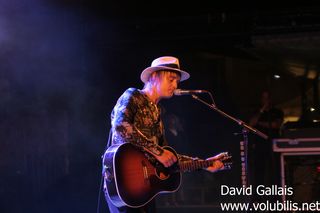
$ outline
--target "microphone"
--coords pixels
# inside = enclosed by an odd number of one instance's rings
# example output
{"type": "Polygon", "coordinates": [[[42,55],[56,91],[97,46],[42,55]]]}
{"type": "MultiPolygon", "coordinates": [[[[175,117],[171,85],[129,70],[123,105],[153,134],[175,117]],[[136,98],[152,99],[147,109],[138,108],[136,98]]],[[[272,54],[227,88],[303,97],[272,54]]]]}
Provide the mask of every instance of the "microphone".
{"type": "Polygon", "coordinates": [[[188,95],[197,94],[204,93],[208,93],[208,91],[204,90],[185,90],[178,89],[174,90],[174,95],[178,96],[183,95],[188,95]]]}

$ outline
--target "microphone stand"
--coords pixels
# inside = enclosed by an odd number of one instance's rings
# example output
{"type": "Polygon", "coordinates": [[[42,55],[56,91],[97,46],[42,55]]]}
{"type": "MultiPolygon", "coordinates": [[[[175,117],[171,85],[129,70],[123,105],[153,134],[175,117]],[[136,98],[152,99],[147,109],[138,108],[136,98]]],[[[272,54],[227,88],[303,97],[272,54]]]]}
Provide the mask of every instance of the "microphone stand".
{"type": "Polygon", "coordinates": [[[239,119],[237,119],[217,108],[215,104],[210,104],[201,99],[197,96],[193,94],[191,94],[192,98],[193,98],[206,105],[212,109],[212,110],[216,111],[225,117],[226,117],[235,122],[240,126],[242,127],[242,129],[243,141],[240,142],[240,146],[241,166],[241,178],[242,186],[247,187],[248,187],[248,136],[248,131],[249,131],[263,138],[264,139],[268,139],[267,135],[252,127],[247,124],[239,119]]]}

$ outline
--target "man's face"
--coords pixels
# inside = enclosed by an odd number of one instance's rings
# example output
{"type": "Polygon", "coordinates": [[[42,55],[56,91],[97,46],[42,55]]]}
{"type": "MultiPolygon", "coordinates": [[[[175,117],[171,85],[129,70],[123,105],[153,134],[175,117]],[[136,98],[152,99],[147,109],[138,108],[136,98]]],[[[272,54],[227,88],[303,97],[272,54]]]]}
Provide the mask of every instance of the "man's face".
{"type": "Polygon", "coordinates": [[[175,89],[177,89],[178,85],[180,81],[180,77],[177,73],[173,72],[163,72],[160,76],[159,83],[157,87],[158,93],[162,98],[168,98],[172,97],[175,89]]]}
{"type": "Polygon", "coordinates": [[[273,103],[271,103],[271,98],[269,93],[267,92],[263,92],[261,97],[261,101],[262,105],[266,105],[269,106],[273,103]]]}

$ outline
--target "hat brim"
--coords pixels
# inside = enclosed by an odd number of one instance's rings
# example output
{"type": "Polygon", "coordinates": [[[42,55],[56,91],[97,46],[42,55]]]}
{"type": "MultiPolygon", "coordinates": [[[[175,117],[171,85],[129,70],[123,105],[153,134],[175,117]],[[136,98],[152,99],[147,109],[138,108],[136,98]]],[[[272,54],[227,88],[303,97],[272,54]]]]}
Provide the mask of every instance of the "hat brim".
{"type": "Polygon", "coordinates": [[[181,75],[180,82],[186,80],[190,77],[190,74],[187,72],[179,69],[167,67],[168,66],[156,66],[152,67],[149,67],[143,70],[140,77],[141,81],[145,83],[148,81],[150,74],[156,71],[162,71],[160,70],[166,71],[170,71],[179,72],[181,75]]]}

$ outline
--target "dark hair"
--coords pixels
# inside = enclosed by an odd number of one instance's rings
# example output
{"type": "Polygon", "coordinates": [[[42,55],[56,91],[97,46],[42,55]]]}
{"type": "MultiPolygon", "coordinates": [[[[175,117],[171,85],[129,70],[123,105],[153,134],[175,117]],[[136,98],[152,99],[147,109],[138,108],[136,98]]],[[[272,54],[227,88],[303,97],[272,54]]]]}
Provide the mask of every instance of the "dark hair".
{"type": "MultiPolygon", "coordinates": [[[[172,73],[177,74],[181,79],[181,73],[177,71],[169,70],[161,70],[153,72],[155,73],[157,77],[159,77],[164,73],[172,73]]],[[[148,82],[150,80],[153,75],[153,73],[151,73],[151,75],[149,77],[148,82]]]]}

